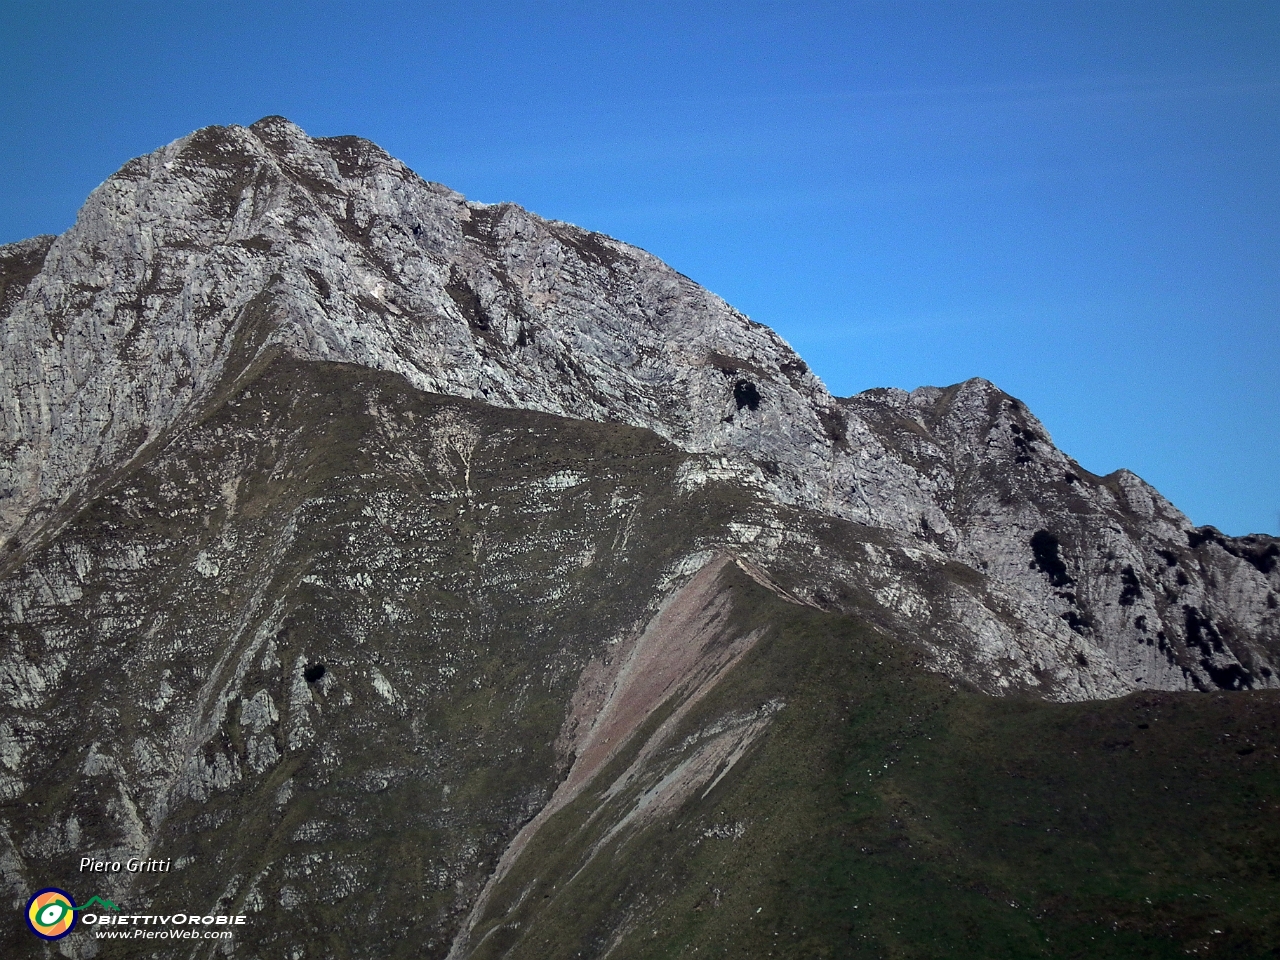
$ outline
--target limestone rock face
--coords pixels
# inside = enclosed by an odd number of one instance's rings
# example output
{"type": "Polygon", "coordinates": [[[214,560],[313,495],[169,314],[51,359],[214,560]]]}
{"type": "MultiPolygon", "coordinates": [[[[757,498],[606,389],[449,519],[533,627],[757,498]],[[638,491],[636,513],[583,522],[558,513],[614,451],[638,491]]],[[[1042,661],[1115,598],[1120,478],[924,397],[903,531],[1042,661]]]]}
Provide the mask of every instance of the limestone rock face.
{"type": "MultiPolygon", "coordinates": [[[[1132,473],[1093,477],[1060,452],[1025,407],[984,381],[913,391],[879,390],[837,401],[780,337],[639,249],[505,204],[481,205],[421,178],[371,143],[352,137],[312,139],[286,120],[272,117],[248,127],[206,128],[129,164],[95,191],[68,233],[0,248],[0,537],[13,558],[46,539],[124,469],[152,454],[278,354],[399,374],[419,391],[591,421],[644,427],[703,460],[685,479],[731,478],[777,505],[878,530],[890,552],[867,561],[874,571],[827,567],[883,581],[884,606],[917,625],[936,665],[992,689],[1029,688],[1053,697],[1112,696],[1137,687],[1201,688],[1275,685],[1277,543],[1195,530],[1184,516],[1132,473]],[[927,603],[902,582],[904,566],[967,571],[927,603]]],[[[757,538],[742,546],[767,566],[777,551],[757,538]]],[[[799,593],[840,593],[816,575],[799,593]]]]}
{"type": "Polygon", "coordinates": [[[937,661],[959,671],[957,649],[978,657],[975,678],[1035,686],[1033,674],[1016,665],[1046,643],[1069,648],[1080,696],[1113,695],[1134,687],[1271,685],[1275,624],[1276,544],[1264,538],[1244,542],[1194,530],[1184,516],[1131,473],[1093,478],[1062,454],[1023,406],[982,381],[906,394],[885,389],[837,402],[783,340],[639,249],[504,204],[486,207],[424,180],[369,142],[350,137],[313,140],[282,118],[267,118],[249,128],[208,128],[131,163],[94,192],[69,233],[1,248],[3,332],[0,532],[12,552],[52,529],[93,487],[191,421],[237,379],[277,352],[395,372],[422,391],[601,422],[621,422],[652,430],[687,452],[707,455],[777,503],[892,532],[894,543],[966,565],[984,576],[989,597],[960,619],[986,637],[935,642],[937,661]]]}
{"type": "MultiPolygon", "coordinates": [[[[1038,635],[1066,642],[1077,669],[1068,698],[1116,695],[1135,689],[1236,689],[1276,685],[1280,543],[1268,536],[1226,538],[1212,527],[1198,528],[1154,489],[1126,469],[1103,478],[1090,474],[1054,446],[1044,428],[1021,403],[979,379],[945,389],[873,390],[843,402],[894,444],[904,461],[934,482],[934,499],[954,524],[955,540],[949,542],[920,521],[919,538],[935,541],[952,558],[985,575],[993,603],[1022,624],[1012,645],[1030,652],[1038,635]]],[[[1022,685],[1033,685],[1029,674],[1009,664],[1022,685]]]]}
{"type": "MultiPolygon", "coordinates": [[[[5,450],[12,462],[3,533],[10,538],[76,492],[95,471],[124,463],[207,399],[237,346],[253,357],[271,349],[401,373],[418,389],[586,419],[627,422],[653,430],[689,449],[743,453],[777,466],[769,482],[781,499],[808,503],[830,498],[809,473],[830,474],[834,405],[814,376],[779,338],[641,251],[562,223],[548,223],[512,205],[485,207],[423,180],[370,143],[352,138],[312,141],[286,120],[267,119],[249,128],[206,129],[128,165],[94,192],[71,231],[52,243],[40,272],[5,318],[5,450]]],[[[857,511],[834,499],[833,510],[857,511]]]]}

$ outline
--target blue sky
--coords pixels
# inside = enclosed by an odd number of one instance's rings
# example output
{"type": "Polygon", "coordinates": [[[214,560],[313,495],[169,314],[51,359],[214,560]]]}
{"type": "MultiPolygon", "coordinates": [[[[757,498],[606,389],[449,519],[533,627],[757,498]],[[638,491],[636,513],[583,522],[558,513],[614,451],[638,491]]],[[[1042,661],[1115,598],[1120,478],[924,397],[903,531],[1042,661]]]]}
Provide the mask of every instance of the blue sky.
{"type": "Polygon", "coordinates": [[[0,26],[0,243],[67,228],[87,193],[125,161],[206,124],[246,123],[282,113],[315,135],[356,133],[377,141],[420,173],[484,202],[506,200],[643,246],[785,336],[838,395],[886,384],[906,388],[983,376],[1027,402],[1063,448],[1096,474],[1126,466],[1154,484],[1197,523],[1234,532],[1280,532],[1280,6],[1273,2],[978,2],[585,4],[425,3],[56,3],[5,0],[0,26]]]}

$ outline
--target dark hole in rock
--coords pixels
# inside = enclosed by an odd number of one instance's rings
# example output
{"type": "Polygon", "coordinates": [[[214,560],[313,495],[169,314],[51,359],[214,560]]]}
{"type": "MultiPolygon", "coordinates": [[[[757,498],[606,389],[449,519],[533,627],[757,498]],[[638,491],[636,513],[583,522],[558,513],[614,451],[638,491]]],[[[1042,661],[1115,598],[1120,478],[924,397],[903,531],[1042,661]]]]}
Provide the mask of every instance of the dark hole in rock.
{"type": "Polygon", "coordinates": [[[739,381],[734,388],[734,399],[739,410],[746,408],[753,411],[757,410],[760,404],[760,395],[755,384],[749,381],[739,381]]]}
{"type": "Polygon", "coordinates": [[[1149,724],[1145,723],[1141,723],[1137,725],[1138,729],[1149,729],[1149,724]]]}
{"type": "Polygon", "coordinates": [[[1131,565],[1126,565],[1121,574],[1122,589],[1119,600],[1120,604],[1124,606],[1132,606],[1136,601],[1144,596],[1141,586],[1134,569],[1131,565]]]}
{"type": "Polygon", "coordinates": [[[1073,485],[1080,482],[1080,478],[1074,474],[1069,472],[1064,475],[1064,480],[1069,484],[1073,485]]]}
{"type": "Polygon", "coordinates": [[[788,376],[801,376],[808,372],[808,368],[805,362],[798,357],[793,360],[783,362],[780,366],[781,372],[788,376]]]}
{"type": "Polygon", "coordinates": [[[326,666],[322,663],[307,665],[304,669],[304,679],[309,683],[315,683],[325,676],[326,666]]]}
{"type": "Polygon", "coordinates": [[[1251,538],[1247,540],[1238,540],[1224,544],[1225,549],[1235,556],[1248,562],[1265,575],[1272,572],[1280,561],[1280,546],[1274,542],[1268,544],[1257,542],[1257,538],[1251,538]]]}
{"type": "Polygon", "coordinates": [[[1165,560],[1167,566],[1172,567],[1176,566],[1178,563],[1178,558],[1176,554],[1171,551],[1163,549],[1156,549],[1155,552],[1165,560]]]}
{"type": "Polygon", "coordinates": [[[1251,746],[1247,746],[1242,748],[1237,749],[1237,754],[1242,756],[1246,756],[1254,752],[1255,752],[1255,748],[1251,746]]]}
{"type": "Polygon", "coordinates": [[[1273,543],[1255,558],[1250,558],[1250,562],[1254,564],[1262,573],[1269,574],[1274,570],[1280,558],[1280,546],[1273,543]]]}
{"type": "Polygon", "coordinates": [[[1224,648],[1220,634],[1207,615],[1202,614],[1198,608],[1188,604],[1184,607],[1185,621],[1185,631],[1188,645],[1196,645],[1206,657],[1211,657],[1214,652],[1222,653],[1224,648]]]}
{"type": "MultiPolygon", "coordinates": [[[[1090,629],[1091,625],[1087,619],[1075,611],[1068,611],[1060,616],[1073,631],[1083,635],[1087,629],[1090,629]]],[[[1083,659],[1083,654],[1077,654],[1077,660],[1080,666],[1088,666],[1087,660],[1083,659]]]]}
{"type": "Polygon", "coordinates": [[[1193,549],[1197,548],[1207,542],[1218,543],[1222,543],[1222,536],[1220,532],[1212,526],[1204,526],[1187,532],[1188,545],[1193,549]]]}
{"type": "Polygon", "coordinates": [[[1145,615],[1140,615],[1134,619],[1134,624],[1135,628],[1144,633],[1147,631],[1147,621],[1145,615]]]}
{"type": "Polygon", "coordinates": [[[1067,572],[1067,569],[1059,554],[1059,539],[1047,530],[1039,530],[1034,533],[1030,541],[1034,557],[1034,564],[1049,577],[1050,582],[1055,586],[1066,586],[1074,582],[1067,572]]]}
{"type": "Polygon", "coordinates": [[[1237,664],[1232,663],[1221,667],[1217,666],[1207,658],[1202,658],[1200,663],[1212,680],[1220,689],[1233,690],[1253,689],[1253,676],[1248,670],[1237,664]]]}

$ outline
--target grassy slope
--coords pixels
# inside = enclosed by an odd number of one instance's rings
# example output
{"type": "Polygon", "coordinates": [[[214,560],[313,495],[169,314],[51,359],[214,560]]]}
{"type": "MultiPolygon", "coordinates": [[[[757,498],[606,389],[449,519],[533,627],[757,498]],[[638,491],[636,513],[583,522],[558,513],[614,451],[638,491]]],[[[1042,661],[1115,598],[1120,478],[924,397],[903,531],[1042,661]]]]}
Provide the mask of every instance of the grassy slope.
{"type": "Polygon", "coordinates": [[[1274,956],[1280,941],[1276,907],[1280,866],[1280,770],[1275,749],[1280,697],[1255,693],[1204,695],[1145,694],[1110,702],[1066,705],[990,698],[967,692],[911,666],[909,651],[852,621],[784,605],[746,582],[739,584],[743,622],[773,621],[778,627],[689,722],[690,729],[728,711],[781,696],[788,704],[754,752],[706,798],[608,848],[577,875],[587,800],[561,815],[510,882],[541,902],[479,954],[558,957],[658,957],[1073,957],[1274,956]],[[731,832],[736,823],[746,828],[738,840],[706,834],[731,832]]]}

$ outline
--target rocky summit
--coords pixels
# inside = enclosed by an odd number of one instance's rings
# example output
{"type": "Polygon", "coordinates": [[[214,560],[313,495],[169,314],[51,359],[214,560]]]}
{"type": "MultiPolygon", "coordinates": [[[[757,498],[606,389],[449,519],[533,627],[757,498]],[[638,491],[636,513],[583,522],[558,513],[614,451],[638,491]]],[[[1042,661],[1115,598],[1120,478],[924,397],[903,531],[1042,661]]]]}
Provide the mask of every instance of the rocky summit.
{"type": "Polygon", "coordinates": [[[1202,950],[1262,957],[1280,945],[1276,892],[1280,621],[1280,540],[1200,529],[1132,472],[1094,476],[1061,452],[1025,405],[984,380],[836,398],[778,336],[637,247],[508,205],[471,203],[356,137],[316,138],[272,116],[249,127],[208,127],[127,164],[92,193],[69,232],[0,247],[0,875],[17,919],[0,933],[4,956],[466,957],[865,956],[1178,956],[1202,950]],[[110,939],[90,920],[49,946],[20,922],[31,894],[48,885],[125,905],[127,912],[246,916],[228,940],[110,939]],[[134,860],[167,869],[78,869],[134,860]]]}

